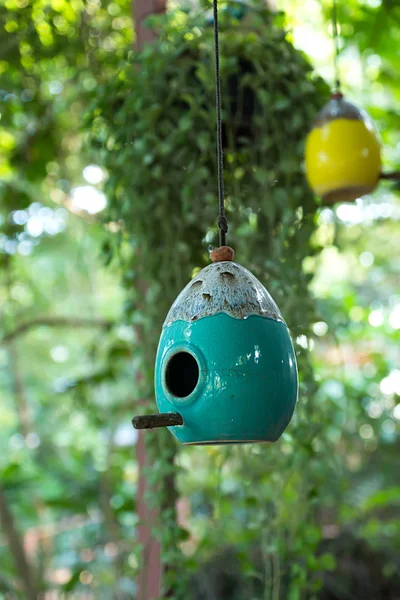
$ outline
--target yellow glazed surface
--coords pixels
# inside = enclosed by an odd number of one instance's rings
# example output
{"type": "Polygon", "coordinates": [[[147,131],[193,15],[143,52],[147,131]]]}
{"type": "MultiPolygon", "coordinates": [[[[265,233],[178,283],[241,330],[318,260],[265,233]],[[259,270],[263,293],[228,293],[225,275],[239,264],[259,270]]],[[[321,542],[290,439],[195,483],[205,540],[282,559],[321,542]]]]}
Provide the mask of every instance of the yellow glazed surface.
{"type": "Polygon", "coordinates": [[[373,127],[361,120],[340,118],[328,122],[312,130],[306,139],[306,171],[308,180],[312,188],[328,202],[351,201],[364,194],[371,192],[376,186],[381,169],[380,143],[373,127]]]}

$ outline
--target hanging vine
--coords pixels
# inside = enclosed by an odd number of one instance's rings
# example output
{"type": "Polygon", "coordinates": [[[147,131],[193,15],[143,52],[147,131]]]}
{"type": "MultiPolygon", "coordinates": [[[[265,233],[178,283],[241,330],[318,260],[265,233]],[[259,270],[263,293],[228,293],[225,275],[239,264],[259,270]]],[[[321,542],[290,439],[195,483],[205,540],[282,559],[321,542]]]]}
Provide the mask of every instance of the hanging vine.
{"type": "MultiPolygon", "coordinates": [[[[159,28],[157,41],[138,53],[132,52],[113,79],[100,88],[88,118],[92,125],[89,139],[99,163],[109,171],[105,190],[108,200],[106,224],[110,233],[103,248],[108,259],[117,258],[123,267],[127,295],[126,314],[133,326],[140,327],[140,362],[135,365],[143,376],[135,392],[137,400],[145,398],[149,412],[154,412],[153,365],[161,324],[173,300],[194,273],[207,263],[209,246],[218,245],[215,223],[216,190],[215,125],[215,84],[213,74],[213,31],[205,13],[196,16],[177,10],[154,22],[159,28]]],[[[312,243],[318,206],[305,181],[302,162],[305,137],[314,116],[329,96],[328,86],[314,74],[305,57],[293,47],[280,23],[267,9],[254,11],[244,22],[227,12],[220,16],[221,64],[226,205],[231,245],[235,247],[237,258],[265,284],[284,314],[293,337],[307,336],[316,318],[313,301],[308,291],[310,275],[303,271],[303,259],[319,251],[312,243]]],[[[165,589],[174,591],[169,597],[187,598],[187,579],[192,571],[183,567],[180,549],[187,533],[177,527],[174,500],[168,497],[176,447],[169,433],[157,431],[146,437],[153,460],[150,475],[159,492],[150,501],[163,509],[158,531],[163,545],[163,560],[167,566],[165,589]]],[[[300,402],[289,434],[296,437],[300,453],[297,460],[312,463],[311,440],[318,428],[322,409],[313,402],[316,387],[305,343],[296,346],[300,375],[300,402]]],[[[289,464],[289,458],[276,449],[258,452],[242,449],[230,456],[235,469],[244,471],[251,454],[255,471],[268,468],[265,464],[289,464]]],[[[243,487],[244,500],[253,496],[258,485],[260,496],[260,522],[270,519],[271,532],[282,525],[282,515],[266,491],[263,478],[243,487]]],[[[317,484],[314,469],[308,468],[300,487],[305,498],[317,484]]],[[[289,519],[290,535],[306,540],[307,533],[289,519]]],[[[293,547],[280,552],[296,562],[302,551],[293,547]]],[[[218,526],[209,533],[217,548],[221,531],[218,526]]],[[[299,582],[304,573],[287,573],[288,581],[299,582]]],[[[270,469],[271,476],[278,489],[281,484],[270,469]]],[[[308,544],[318,544],[318,535],[308,544]]],[[[268,586],[267,567],[263,579],[268,586]]]]}

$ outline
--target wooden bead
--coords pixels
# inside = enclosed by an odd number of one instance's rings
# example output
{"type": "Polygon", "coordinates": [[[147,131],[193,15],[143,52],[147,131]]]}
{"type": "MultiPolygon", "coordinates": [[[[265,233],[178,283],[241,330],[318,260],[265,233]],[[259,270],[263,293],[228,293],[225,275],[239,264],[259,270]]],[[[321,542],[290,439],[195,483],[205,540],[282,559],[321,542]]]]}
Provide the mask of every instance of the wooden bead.
{"type": "Polygon", "coordinates": [[[235,253],[233,249],[231,247],[227,246],[222,246],[210,252],[210,257],[213,263],[214,262],[229,261],[233,261],[234,259],[235,253]]]}

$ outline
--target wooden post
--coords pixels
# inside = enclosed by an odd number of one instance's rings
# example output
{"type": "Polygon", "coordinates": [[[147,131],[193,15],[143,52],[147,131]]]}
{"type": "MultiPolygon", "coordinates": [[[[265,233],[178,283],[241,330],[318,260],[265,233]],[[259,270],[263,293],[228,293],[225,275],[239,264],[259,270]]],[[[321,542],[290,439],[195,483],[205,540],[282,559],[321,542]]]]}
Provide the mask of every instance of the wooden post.
{"type": "MultiPolygon", "coordinates": [[[[152,535],[152,530],[157,518],[157,512],[149,510],[145,499],[147,486],[144,470],[147,465],[143,431],[139,431],[138,439],[136,448],[139,473],[138,489],[136,506],[139,519],[138,540],[142,547],[141,568],[137,583],[138,587],[137,600],[156,600],[160,598],[161,591],[162,568],[160,543],[152,535]]],[[[152,41],[155,37],[154,32],[144,27],[143,22],[148,15],[165,13],[167,0],[133,0],[132,9],[136,35],[136,48],[140,49],[144,44],[152,41]]]]}

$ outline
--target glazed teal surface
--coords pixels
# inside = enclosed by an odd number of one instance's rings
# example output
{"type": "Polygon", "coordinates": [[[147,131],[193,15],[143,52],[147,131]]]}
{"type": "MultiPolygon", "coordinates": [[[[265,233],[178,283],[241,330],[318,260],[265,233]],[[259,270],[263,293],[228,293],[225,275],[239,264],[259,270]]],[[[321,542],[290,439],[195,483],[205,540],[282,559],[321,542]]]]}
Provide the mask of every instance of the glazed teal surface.
{"type": "Polygon", "coordinates": [[[297,398],[298,382],[296,361],[292,344],[286,324],[281,321],[253,315],[240,320],[222,312],[193,322],[178,320],[163,328],[156,359],[155,384],[157,404],[160,412],[179,412],[183,417],[184,425],[169,428],[181,443],[223,443],[267,441],[276,441],[290,422],[297,398]],[[165,379],[166,366],[173,355],[181,351],[187,351],[195,357],[199,366],[199,379],[196,387],[190,395],[184,398],[176,398],[169,393],[165,379]]]}

